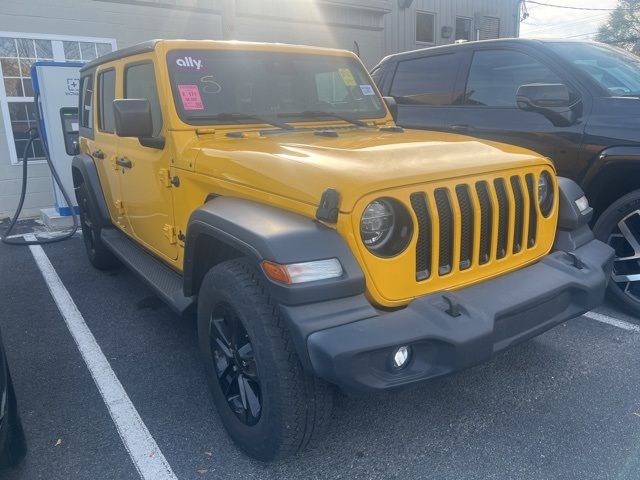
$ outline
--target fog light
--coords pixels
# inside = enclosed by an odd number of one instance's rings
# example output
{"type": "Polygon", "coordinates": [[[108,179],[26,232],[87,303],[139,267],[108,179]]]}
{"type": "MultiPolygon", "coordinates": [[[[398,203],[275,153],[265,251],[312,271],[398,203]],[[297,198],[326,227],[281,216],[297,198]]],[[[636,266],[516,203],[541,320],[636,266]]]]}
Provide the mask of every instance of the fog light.
{"type": "Polygon", "coordinates": [[[411,351],[409,346],[400,346],[395,352],[393,356],[393,360],[392,364],[395,369],[400,369],[404,367],[408,364],[410,357],[411,351]]]}

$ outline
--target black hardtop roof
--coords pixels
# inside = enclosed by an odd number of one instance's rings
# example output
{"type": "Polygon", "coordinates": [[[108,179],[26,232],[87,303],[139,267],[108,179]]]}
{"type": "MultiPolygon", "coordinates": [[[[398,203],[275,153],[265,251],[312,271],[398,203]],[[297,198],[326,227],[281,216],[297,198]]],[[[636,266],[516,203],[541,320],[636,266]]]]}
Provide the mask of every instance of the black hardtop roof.
{"type": "Polygon", "coordinates": [[[131,56],[143,53],[154,51],[157,43],[161,41],[156,39],[143,42],[126,48],[120,49],[100,57],[85,64],[80,71],[82,72],[95,69],[99,65],[131,56]]]}

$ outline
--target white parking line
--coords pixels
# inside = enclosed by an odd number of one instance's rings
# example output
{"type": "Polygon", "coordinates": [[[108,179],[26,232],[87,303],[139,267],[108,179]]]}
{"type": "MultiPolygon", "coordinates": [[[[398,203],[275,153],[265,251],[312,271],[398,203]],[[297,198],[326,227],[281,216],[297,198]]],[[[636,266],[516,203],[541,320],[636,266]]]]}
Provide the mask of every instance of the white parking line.
{"type": "Polygon", "coordinates": [[[613,326],[629,331],[640,332],[640,326],[612,317],[602,314],[595,312],[588,312],[582,315],[593,320],[613,326]]]}
{"type": "MultiPolygon", "coordinates": [[[[45,280],[53,298],[89,370],[115,424],[121,438],[141,478],[145,480],[178,480],[111,367],[108,361],[86,323],[69,293],[66,289],[41,246],[29,246],[31,252],[45,280]]],[[[24,235],[27,240],[36,239],[31,235],[24,235]]]]}

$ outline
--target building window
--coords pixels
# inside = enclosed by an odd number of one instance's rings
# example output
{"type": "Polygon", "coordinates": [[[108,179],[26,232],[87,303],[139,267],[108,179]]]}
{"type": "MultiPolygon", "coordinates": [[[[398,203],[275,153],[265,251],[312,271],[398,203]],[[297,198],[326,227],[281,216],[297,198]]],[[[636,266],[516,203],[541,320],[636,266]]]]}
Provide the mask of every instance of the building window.
{"type": "MultiPolygon", "coordinates": [[[[15,164],[22,161],[29,138],[29,129],[35,127],[35,111],[33,105],[33,89],[30,71],[34,61],[88,61],[115,50],[115,39],[63,38],[59,36],[10,33],[0,32],[0,107],[7,138],[11,163],[15,164]]],[[[39,140],[35,140],[27,152],[27,160],[44,160],[43,146],[39,140]]]]}
{"type": "Polygon", "coordinates": [[[416,41],[420,43],[428,43],[432,44],[435,43],[435,14],[423,12],[416,12],[416,41]]]}
{"type": "Polygon", "coordinates": [[[471,41],[472,37],[471,24],[471,19],[464,17],[456,17],[455,32],[455,40],[462,40],[471,41]]]}

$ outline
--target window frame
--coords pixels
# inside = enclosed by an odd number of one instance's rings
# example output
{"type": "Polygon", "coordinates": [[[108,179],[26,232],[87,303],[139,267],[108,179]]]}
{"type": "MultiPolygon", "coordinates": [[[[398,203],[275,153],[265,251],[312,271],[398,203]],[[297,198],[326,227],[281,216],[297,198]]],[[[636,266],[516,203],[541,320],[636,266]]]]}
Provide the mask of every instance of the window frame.
{"type": "MultiPolygon", "coordinates": [[[[96,43],[107,43],[111,45],[113,51],[117,50],[117,44],[115,38],[95,37],[24,32],[0,31],[0,37],[33,40],[48,40],[52,42],[52,51],[53,57],[52,61],[57,62],[72,62],[72,60],[66,60],[63,47],[63,41],[96,43]]],[[[0,65],[0,114],[5,131],[5,135],[8,147],[10,165],[19,165],[23,159],[18,158],[13,132],[11,126],[11,118],[9,108],[9,103],[33,103],[33,97],[16,97],[7,95],[4,83],[4,76],[0,65]]],[[[34,164],[43,163],[47,161],[43,159],[41,160],[30,160],[29,162],[34,164]]]]}
{"type": "Polygon", "coordinates": [[[436,45],[436,38],[437,34],[436,29],[437,13],[423,10],[416,10],[415,22],[414,29],[414,38],[416,44],[425,45],[436,45]],[[428,15],[432,17],[433,25],[433,41],[429,42],[430,41],[418,40],[418,15],[428,15]]]}
{"type": "MultiPolygon", "coordinates": [[[[582,99],[584,95],[581,89],[577,88],[574,83],[569,80],[565,74],[548,62],[529,51],[515,48],[508,48],[507,46],[498,48],[481,48],[475,49],[470,52],[470,57],[466,66],[466,71],[464,75],[464,81],[462,87],[462,94],[466,95],[469,80],[474,58],[477,53],[486,52],[506,51],[518,53],[528,56],[547,68],[553,73],[558,76],[567,87],[582,99]]],[[[478,105],[463,103],[455,103],[450,107],[461,108],[472,108],[476,109],[481,108],[488,109],[511,110],[519,110],[518,105],[510,106],[496,106],[478,105]]]]}
{"type": "Polygon", "coordinates": [[[103,129],[103,97],[102,78],[106,73],[113,72],[114,76],[114,99],[116,99],[117,83],[117,73],[115,67],[111,66],[100,70],[96,72],[96,78],[95,87],[97,91],[95,95],[96,104],[95,107],[97,115],[97,130],[102,133],[107,134],[115,134],[115,121],[114,123],[112,131],[103,129]]]}
{"type": "MultiPolygon", "coordinates": [[[[145,58],[147,59],[133,61],[125,64],[122,72],[122,95],[123,99],[127,99],[127,77],[127,73],[130,68],[146,64],[150,64],[153,69],[156,94],[160,101],[160,94],[158,78],[158,72],[154,60],[150,58],[145,58]]],[[[159,100],[160,123],[158,133],[150,138],[157,138],[162,137],[164,126],[164,116],[162,110],[162,106],[159,100]]],[[[152,113],[152,120],[153,118],[153,111],[152,113]]]]}

